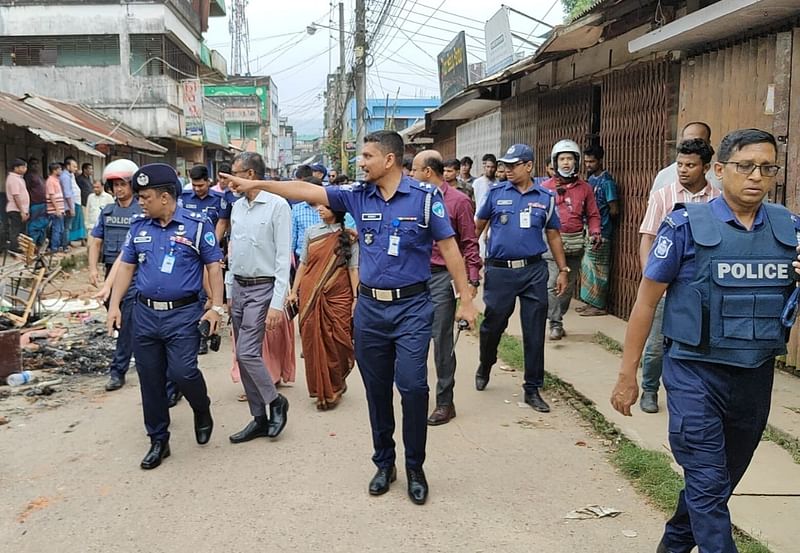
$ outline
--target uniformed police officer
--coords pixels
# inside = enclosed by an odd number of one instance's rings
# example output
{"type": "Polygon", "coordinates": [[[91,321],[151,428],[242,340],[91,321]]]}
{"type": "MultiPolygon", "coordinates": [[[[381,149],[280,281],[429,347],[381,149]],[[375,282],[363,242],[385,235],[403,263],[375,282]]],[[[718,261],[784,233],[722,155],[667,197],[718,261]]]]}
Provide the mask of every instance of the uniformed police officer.
{"type": "Polygon", "coordinates": [[[165,384],[167,378],[175,382],[186,397],[193,409],[196,440],[200,444],[208,443],[213,425],[205,381],[196,364],[199,339],[198,321],[208,320],[214,333],[222,313],[222,281],[220,265],[221,253],[217,245],[214,230],[207,218],[179,207],[176,203],[178,180],[175,170],[167,165],[158,163],[144,166],[133,175],[133,183],[145,216],[133,221],[123,249],[113,286],[108,317],[109,332],[123,324],[120,303],[130,284],[135,271],[137,295],[133,313],[134,349],[141,390],[145,425],[152,446],[140,464],[143,469],[155,468],[170,454],[168,429],[170,420],[165,384]],[[198,295],[202,288],[204,265],[208,272],[213,307],[203,315],[198,295]]]}
{"type": "Polygon", "coordinates": [[[414,503],[423,505],[428,495],[428,485],[423,470],[427,431],[426,421],[429,390],[427,382],[427,358],[431,334],[433,308],[428,287],[432,241],[436,240],[462,299],[457,317],[473,323],[476,315],[464,267],[442,198],[437,188],[402,175],[404,145],[401,137],[393,131],[380,131],[366,136],[360,163],[368,181],[352,185],[320,187],[303,181],[283,182],[232,180],[239,191],[258,188],[292,199],[329,206],[336,211],[348,211],[355,218],[362,255],[359,265],[361,280],[354,320],[355,354],[366,388],[374,448],[373,461],[378,469],[369,486],[370,495],[385,494],[396,477],[392,386],[395,381],[402,398],[403,428],[409,496],[414,503]]]}
{"type": "Polygon", "coordinates": [[[222,193],[216,191],[210,188],[209,172],[207,167],[203,165],[198,165],[191,168],[189,172],[189,176],[191,180],[191,190],[182,192],[178,204],[189,211],[205,214],[215,229],[220,216],[228,211],[227,201],[222,193]]]}
{"type": "Polygon", "coordinates": [[[723,195],[707,204],[680,205],[663,221],[652,247],[627,329],[621,370],[611,398],[614,408],[628,417],[638,397],[637,368],[659,299],[667,291],[662,332],[667,340],[663,370],[669,416],[669,439],[674,458],[684,468],[685,487],[680,495],[675,515],[668,521],[658,553],[687,553],[696,546],[704,553],[736,553],[727,500],[742,477],[761,438],[769,413],[775,356],[786,352],[787,331],[781,324],[782,311],[792,289],[792,262],[796,255],[798,220],[782,206],[762,202],[772,188],[778,170],[776,140],[771,134],[754,128],[731,132],[722,141],[714,168],[723,185],[723,195]]]}
{"type": "MultiPolygon", "coordinates": [[[[97,268],[102,252],[102,261],[105,267],[106,279],[124,244],[133,217],[141,213],[141,209],[133,196],[131,178],[139,167],[133,162],[126,159],[120,159],[110,162],[104,170],[102,177],[105,188],[113,193],[115,202],[104,207],[93,230],[88,253],[90,283],[98,287],[99,277],[97,268]]],[[[109,379],[105,386],[106,391],[115,391],[125,384],[125,376],[131,360],[133,343],[133,327],[131,323],[136,287],[131,286],[121,303],[122,323],[117,340],[115,352],[109,368],[109,379]]]]}
{"type": "Polygon", "coordinates": [[[505,156],[499,160],[506,165],[508,180],[493,186],[476,214],[479,237],[488,225],[490,230],[487,246],[486,270],[484,288],[484,318],[480,330],[480,361],[475,378],[476,390],[483,391],[489,382],[491,368],[496,362],[499,342],[519,297],[525,368],[524,387],[524,401],[538,412],[549,412],[550,408],[538,392],[544,382],[544,340],[548,303],[548,267],[541,255],[547,251],[546,239],[559,270],[556,285],[557,294],[563,294],[567,288],[566,260],[559,231],[560,223],[553,195],[532,181],[534,152],[527,144],[515,144],[508,149],[505,156]]]}

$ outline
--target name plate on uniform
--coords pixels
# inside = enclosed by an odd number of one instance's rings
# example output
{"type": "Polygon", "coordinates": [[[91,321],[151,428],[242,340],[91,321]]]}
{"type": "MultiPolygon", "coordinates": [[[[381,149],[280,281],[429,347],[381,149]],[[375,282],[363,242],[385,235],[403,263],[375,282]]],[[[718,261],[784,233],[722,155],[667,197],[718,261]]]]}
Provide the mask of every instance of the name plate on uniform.
{"type": "Polygon", "coordinates": [[[380,213],[362,213],[361,220],[364,221],[381,221],[382,219],[382,214],[380,213]]]}
{"type": "Polygon", "coordinates": [[[714,259],[712,263],[712,277],[719,286],[734,287],[773,286],[790,285],[793,281],[793,268],[790,260],[784,259],[743,260],[725,259],[714,259]]]}

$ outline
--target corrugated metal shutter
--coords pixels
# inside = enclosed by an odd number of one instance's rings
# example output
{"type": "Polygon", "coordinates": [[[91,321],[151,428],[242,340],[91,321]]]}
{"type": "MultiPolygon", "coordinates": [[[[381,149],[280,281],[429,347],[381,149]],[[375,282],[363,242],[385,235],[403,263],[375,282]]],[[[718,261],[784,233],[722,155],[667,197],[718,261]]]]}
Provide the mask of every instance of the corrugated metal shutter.
{"type": "Polygon", "coordinates": [[[514,96],[503,102],[501,112],[502,127],[501,134],[501,154],[513,144],[522,143],[532,146],[536,144],[537,114],[538,110],[538,91],[532,90],[518,95],[514,96]]]}
{"type": "Polygon", "coordinates": [[[550,156],[553,146],[561,139],[573,139],[581,148],[585,145],[591,132],[591,117],[592,113],[591,98],[592,85],[586,84],[561,89],[540,95],[537,109],[538,117],[536,127],[536,139],[535,144],[530,144],[535,148],[536,156],[536,175],[541,176],[545,175],[545,165],[550,156]]]}
{"type": "Polygon", "coordinates": [[[482,175],[481,159],[484,154],[491,153],[497,156],[501,155],[501,113],[499,109],[489,114],[480,117],[459,126],[456,130],[456,155],[460,159],[467,155],[474,160],[473,175],[482,175]]]}
{"type": "Polygon", "coordinates": [[[638,230],[645,213],[652,183],[657,173],[667,162],[667,140],[671,133],[669,122],[670,91],[669,86],[670,67],[668,63],[663,61],[642,64],[610,73],[603,78],[602,91],[600,143],[606,150],[606,167],[615,178],[620,196],[621,212],[613,242],[613,260],[609,307],[610,313],[627,319],[633,306],[641,276],[638,254],[639,240],[638,230]]]}

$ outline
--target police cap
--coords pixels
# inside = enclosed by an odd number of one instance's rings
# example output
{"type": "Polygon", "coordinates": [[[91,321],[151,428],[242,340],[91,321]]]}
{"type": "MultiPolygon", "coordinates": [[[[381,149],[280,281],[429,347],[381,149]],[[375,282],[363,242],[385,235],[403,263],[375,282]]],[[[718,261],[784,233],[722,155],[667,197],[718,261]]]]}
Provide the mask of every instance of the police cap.
{"type": "Polygon", "coordinates": [[[132,183],[135,193],[145,189],[162,188],[172,186],[179,196],[181,189],[181,184],[174,168],[167,164],[161,163],[154,163],[142,166],[132,177],[132,183]]]}

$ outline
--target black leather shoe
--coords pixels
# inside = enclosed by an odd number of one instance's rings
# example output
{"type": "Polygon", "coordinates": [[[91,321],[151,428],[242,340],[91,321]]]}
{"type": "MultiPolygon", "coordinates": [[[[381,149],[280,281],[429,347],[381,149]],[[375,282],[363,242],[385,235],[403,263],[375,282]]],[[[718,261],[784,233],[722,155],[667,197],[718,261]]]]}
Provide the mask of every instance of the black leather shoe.
{"type": "Polygon", "coordinates": [[[170,395],[168,398],[168,407],[171,408],[175,407],[180,400],[181,400],[183,396],[182,392],[178,390],[170,395]]]}
{"type": "Polygon", "coordinates": [[[203,412],[194,412],[194,424],[196,440],[198,444],[203,445],[209,442],[213,428],[213,421],[210,410],[203,412]]]}
{"type": "Polygon", "coordinates": [[[408,494],[412,502],[418,505],[422,505],[426,502],[428,495],[428,485],[423,469],[413,469],[407,468],[408,494]]]}
{"type": "Polygon", "coordinates": [[[483,391],[486,387],[489,381],[490,370],[484,369],[483,365],[479,365],[475,375],[475,382],[476,390],[483,391]]]}
{"type": "Polygon", "coordinates": [[[110,374],[109,379],[105,385],[105,391],[114,391],[119,389],[123,387],[125,383],[125,377],[120,375],[114,374],[110,374]]]}
{"type": "Polygon", "coordinates": [[[538,390],[533,390],[535,391],[529,393],[525,393],[524,401],[535,410],[539,412],[546,413],[550,412],[550,407],[543,399],[540,395],[538,390]]]}
{"type": "Polygon", "coordinates": [[[652,392],[644,391],[641,396],[640,403],[640,408],[643,412],[651,414],[658,413],[659,409],[658,402],[658,396],[657,392],[652,392]]]}
{"type": "Polygon", "coordinates": [[[168,440],[156,440],[151,443],[151,446],[148,452],[141,462],[140,467],[145,470],[153,469],[157,467],[161,464],[162,460],[170,456],[170,450],[168,440]]]}
{"type": "Polygon", "coordinates": [[[671,553],[663,542],[660,542],[657,548],[656,553],[671,553]]]}
{"type": "Polygon", "coordinates": [[[369,494],[375,496],[382,495],[389,491],[391,483],[395,481],[397,476],[396,469],[394,465],[388,468],[379,468],[369,483],[369,494]]]}
{"type": "Polygon", "coordinates": [[[273,438],[277,437],[282,431],[286,425],[287,421],[287,416],[289,405],[288,400],[282,395],[278,393],[278,397],[271,402],[269,406],[270,411],[269,418],[269,424],[267,432],[268,437],[273,438]]]}
{"type": "Polygon", "coordinates": [[[268,437],[268,432],[269,422],[265,414],[261,416],[257,416],[242,430],[230,436],[229,439],[234,444],[246,442],[261,437],[268,437]]]}

